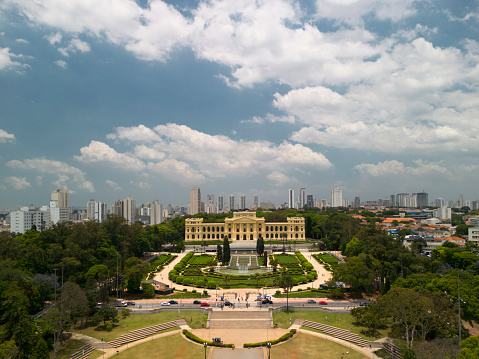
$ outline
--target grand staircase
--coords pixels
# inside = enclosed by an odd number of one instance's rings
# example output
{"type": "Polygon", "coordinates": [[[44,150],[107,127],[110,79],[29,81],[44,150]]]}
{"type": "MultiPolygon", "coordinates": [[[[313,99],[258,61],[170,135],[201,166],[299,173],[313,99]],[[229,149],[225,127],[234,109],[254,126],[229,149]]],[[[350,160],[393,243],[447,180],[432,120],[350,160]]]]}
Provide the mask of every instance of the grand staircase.
{"type": "Polygon", "coordinates": [[[230,310],[229,309],[224,311],[211,311],[209,317],[208,322],[209,328],[214,329],[266,329],[268,325],[270,329],[273,328],[273,320],[270,311],[252,311],[230,310]]]}
{"type": "Polygon", "coordinates": [[[358,335],[350,332],[350,331],[315,322],[306,320],[301,321],[301,325],[321,331],[336,338],[348,341],[362,347],[367,347],[372,343],[363,339],[358,335]]]}

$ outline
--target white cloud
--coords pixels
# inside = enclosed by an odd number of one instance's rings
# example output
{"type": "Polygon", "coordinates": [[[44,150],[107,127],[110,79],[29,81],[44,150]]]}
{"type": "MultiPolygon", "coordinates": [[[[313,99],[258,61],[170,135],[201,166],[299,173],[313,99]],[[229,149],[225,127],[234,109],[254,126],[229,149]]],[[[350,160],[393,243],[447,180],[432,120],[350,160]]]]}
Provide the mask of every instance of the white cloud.
{"type": "Polygon", "coordinates": [[[92,141],[88,147],[83,147],[80,149],[81,155],[73,157],[81,163],[98,163],[109,164],[119,168],[127,170],[140,171],[145,168],[145,163],[134,156],[129,154],[123,154],[118,152],[106,144],[98,141],[92,141]]]}
{"type": "Polygon", "coordinates": [[[9,48],[1,48],[0,46],[0,70],[8,69],[13,67],[22,66],[20,62],[13,60],[15,58],[20,56],[15,54],[11,53],[9,48]]]}
{"type": "Polygon", "coordinates": [[[378,19],[398,21],[408,16],[412,15],[415,11],[413,7],[414,0],[316,0],[317,17],[324,18],[333,19],[350,24],[357,24],[362,23],[362,17],[368,14],[374,14],[378,19]]]}
{"type": "Polygon", "coordinates": [[[27,159],[23,161],[13,160],[7,162],[7,166],[14,168],[32,170],[42,173],[48,173],[57,176],[56,180],[52,183],[61,188],[67,188],[67,183],[74,187],[90,192],[94,192],[95,191],[94,187],[90,181],[86,180],[85,173],[80,170],[61,161],[50,160],[43,158],[37,158],[35,159],[27,159]]]}
{"type": "Polygon", "coordinates": [[[278,186],[282,186],[295,181],[295,179],[293,178],[291,178],[286,175],[282,173],[277,171],[274,171],[267,175],[267,177],[270,181],[275,182],[275,185],[278,186]]]}
{"type": "Polygon", "coordinates": [[[278,116],[268,113],[264,118],[256,116],[255,116],[250,120],[243,120],[239,122],[242,123],[262,124],[266,123],[274,123],[281,122],[293,124],[297,121],[296,120],[294,116],[278,116]]]}
{"type": "Polygon", "coordinates": [[[62,48],[58,48],[58,50],[63,56],[68,57],[70,53],[74,53],[78,52],[85,53],[92,51],[90,45],[86,42],[82,41],[77,38],[73,38],[69,43],[67,47],[62,48]]]}
{"type": "Polygon", "coordinates": [[[15,141],[15,136],[12,134],[10,134],[5,131],[1,129],[0,130],[0,143],[13,142],[15,141]]]}
{"type": "Polygon", "coordinates": [[[445,175],[449,175],[450,173],[443,165],[441,162],[435,163],[427,163],[419,159],[414,161],[415,166],[405,166],[403,162],[395,160],[380,162],[377,165],[364,163],[354,166],[354,169],[358,171],[361,175],[365,175],[374,177],[387,176],[419,175],[424,175],[433,173],[445,175]]]}
{"type": "Polygon", "coordinates": [[[104,163],[134,171],[144,170],[166,176],[176,174],[185,181],[195,181],[200,182],[207,179],[224,178],[232,175],[246,177],[281,168],[285,171],[292,171],[303,168],[328,169],[331,165],[327,158],[303,145],[286,142],[276,145],[266,141],[237,141],[223,135],[211,135],[194,130],[184,125],[166,124],[150,129],[142,125],[130,128],[120,127],[106,137],[118,141],[122,140],[129,144],[133,142],[150,142],[148,146],[144,144],[133,147],[133,151],[127,154],[121,154],[106,144],[94,141],[87,147],[81,149],[82,155],[75,158],[80,161],[86,163],[104,163]]]}
{"type": "Polygon", "coordinates": [[[135,185],[140,188],[143,189],[150,189],[151,187],[151,185],[145,182],[139,181],[141,182],[137,182],[131,181],[130,183],[133,185],[135,185]]]}
{"type": "Polygon", "coordinates": [[[15,42],[20,43],[29,44],[29,41],[25,39],[19,38],[15,40],[15,42]]]}
{"type": "Polygon", "coordinates": [[[25,177],[18,177],[10,176],[12,177],[7,177],[5,178],[5,182],[14,188],[14,189],[21,190],[25,189],[31,186],[30,184],[25,177]]]}
{"type": "Polygon", "coordinates": [[[66,69],[67,65],[68,64],[64,61],[62,60],[58,60],[54,62],[56,65],[64,69],[66,69]]]}
{"type": "Polygon", "coordinates": [[[46,38],[50,44],[51,45],[56,45],[56,44],[61,42],[62,38],[62,35],[59,32],[46,36],[46,38]]]}
{"type": "Polygon", "coordinates": [[[119,184],[115,182],[110,180],[106,180],[105,183],[106,184],[112,188],[113,190],[118,191],[122,190],[122,188],[119,184]]]}
{"type": "Polygon", "coordinates": [[[306,126],[290,135],[292,140],[304,143],[315,143],[329,146],[393,152],[415,149],[434,151],[446,151],[457,150],[476,151],[479,147],[479,122],[476,120],[479,114],[478,90],[476,85],[479,80],[479,57],[475,43],[468,41],[467,52],[463,53],[454,48],[438,48],[423,39],[418,39],[409,44],[396,44],[389,53],[384,53],[376,62],[376,74],[360,84],[350,84],[344,93],[340,93],[323,86],[317,86],[291,90],[286,95],[275,94],[274,106],[306,126]]]}

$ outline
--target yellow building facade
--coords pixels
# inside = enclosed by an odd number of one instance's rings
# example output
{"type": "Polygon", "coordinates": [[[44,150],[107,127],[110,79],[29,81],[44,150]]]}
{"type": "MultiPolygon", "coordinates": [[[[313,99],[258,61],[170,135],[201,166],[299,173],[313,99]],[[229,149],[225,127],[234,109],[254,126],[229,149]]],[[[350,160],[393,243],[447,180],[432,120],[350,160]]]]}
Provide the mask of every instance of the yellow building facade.
{"type": "Polygon", "coordinates": [[[189,218],[185,220],[185,241],[212,240],[222,239],[225,234],[232,241],[241,240],[257,240],[260,236],[265,240],[281,240],[283,235],[288,240],[305,240],[305,220],[301,217],[288,217],[286,222],[265,222],[265,219],[261,217],[256,217],[256,212],[235,212],[232,218],[225,218],[225,223],[203,223],[203,218],[189,218]]]}

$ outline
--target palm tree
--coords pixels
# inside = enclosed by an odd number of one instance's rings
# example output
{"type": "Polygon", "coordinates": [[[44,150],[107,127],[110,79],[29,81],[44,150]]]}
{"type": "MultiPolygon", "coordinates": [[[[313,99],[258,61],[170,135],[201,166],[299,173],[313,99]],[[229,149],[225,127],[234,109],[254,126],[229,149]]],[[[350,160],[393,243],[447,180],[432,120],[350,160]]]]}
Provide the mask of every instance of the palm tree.
{"type": "Polygon", "coordinates": [[[256,280],[256,285],[257,289],[259,287],[259,283],[260,275],[259,273],[255,273],[254,276],[256,280]]]}
{"type": "Polygon", "coordinates": [[[287,238],[287,233],[280,233],[280,238],[282,238],[283,242],[283,253],[285,253],[285,241],[287,238]]]}

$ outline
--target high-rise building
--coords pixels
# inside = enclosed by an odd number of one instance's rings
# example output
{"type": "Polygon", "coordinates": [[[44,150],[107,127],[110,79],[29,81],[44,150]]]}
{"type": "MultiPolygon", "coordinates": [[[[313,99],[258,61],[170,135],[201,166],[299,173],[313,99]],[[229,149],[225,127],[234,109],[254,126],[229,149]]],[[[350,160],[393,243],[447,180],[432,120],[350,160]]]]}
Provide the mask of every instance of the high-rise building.
{"type": "Polygon", "coordinates": [[[193,215],[201,212],[201,194],[200,189],[199,187],[195,187],[190,190],[190,214],[193,215]]]}
{"type": "Polygon", "coordinates": [[[218,196],[217,203],[217,208],[219,213],[222,213],[224,210],[224,197],[222,196],[218,196]]]}
{"type": "Polygon", "coordinates": [[[259,197],[258,195],[254,195],[253,198],[253,208],[255,208],[259,207],[260,204],[259,197]]]}
{"type": "Polygon", "coordinates": [[[306,204],[306,190],[305,188],[301,188],[300,190],[299,201],[299,208],[303,208],[306,204]]]}
{"type": "Polygon", "coordinates": [[[11,221],[11,233],[24,233],[29,230],[34,226],[36,227],[37,231],[41,231],[49,228],[51,224],[49,207],[45,206],[38,208],[32,205],[22,207],[17,211],[13,211],[10,213],[11,221]]]}
{"type": "Polygon", "coordinates": [[[158,200],[154,200],[151,205],[150,218],[150,225],[157,225],[163,222],[163,208],[162,204],[159,203],[158,200]]]}
{"type": "Polygon", "coordinates": [[[136,202],[134,198],[130,197],[127,197],[123,202],[123,216],[126,220],[128,225],[129,224],[134,224],[136,219],[136,202]]]}
{"type": "Polygon", "coordinates": [[[60,208],[69,208],[69,194],[67,190],[57,189],[58,190],[54,190],[51,194],[51,200],[53,201],[57,201],[59,209],[60,208]]]}
{"type": "Polygon", "coordinates": [[[417,208],[423,208],[429,205],[428,200],[428,194],[423,191],[424,192],[418,193],[416,194],[417,202],[417,208]]]}
{"type": "Polygon", "coordinates": [[[390,200],[391,206],[397,206],[397,202],[396,195],[390,195],[390,200]]]}
{"type": "Polygon", "coordinates": [[[50,214],[50,219],[52,224],[57,224],[61,222],[66,222],[70,220],[70,208],[68,207],[59,207],[58,205],[58,201],[54,200],[50,200],[50,209],[49,207],[50,214]]]}
{"type": "Polygon", "coordinates": [[[288,192],[288,207],[291,209],[295,208],[294,207],[294,191],[293,189],[289,189],[288,192]]]}
{"type": "Polygon", "coordinates": [[[360,197],[358,196],[356,196],[354,200],[354,208],[359,208],[361,203],[360,202],[360,197]]]}
{"type": "Polygon", "coordinates": [[[94,199],[90,199],[87,203],[87,219],[92,221],[93,219],[94,221],[95,205],[95,201],[94,199]]]}
{"type": "Polygon", "coordinates": [[[342,190],[338,187],[334,187],[332,191],[331,192],[331,207],[339,207],[343,205],[342,196],[342,190]]]}
{"type": "Polygon", "coordinates": [[[238,209],[242,210],[246,209],[246,196],[240,196],[240,208],[238,209]]]}
{"type": "Polygon", "coordinates": [[[233,195],[229,196],[229,209],[230,211],[234,211],[235,209],[235,199],[233,195]]]}
{"type": "Polygon", "coordinates": [[[313,208],[314,206],[314,200],[313,195],[307,195],[307,201],[306,205],[310,208],[313,208]]]}
{"type": "Polygon", "coordinates": [[[463,194],[460,194],[459,197],[458,204],[458,208],[462,208],[464,205],[464,203],[463,194]]]}
{"type": "Polygon", "coordinates": [[[110,214],[111,214],[123,217],[123,201],[121,200],[117,200],[111,205],[110,210],[110,214]]]}

